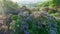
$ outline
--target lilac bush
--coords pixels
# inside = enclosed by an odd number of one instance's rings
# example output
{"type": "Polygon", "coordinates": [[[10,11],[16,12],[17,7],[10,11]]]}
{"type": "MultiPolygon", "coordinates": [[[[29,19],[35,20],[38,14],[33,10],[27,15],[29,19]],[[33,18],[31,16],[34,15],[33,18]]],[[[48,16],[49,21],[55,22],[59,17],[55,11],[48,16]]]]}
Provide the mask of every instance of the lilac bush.
{"type": "MultiPolygon", "coordinates": [[[[14,27],[13,30],[15,30],[14,34],[57,34],[57,22],[58,24],[57,20],[53,17],[45,13],[46,14],[42,13],[39,14],[37,13],[39,16],[36,18],[34,18],[35,13],[34,15],[33,13],[31,14],[27,17],[23,17],[19,15],[16,17],[15,22],[15,27],[13,26],[14,27]],[[18,17],[19,17],[19,18],[18,19],[18,17]]],[[[13,20],[13,19],[12,18],[12,20],[13,20]]]]}

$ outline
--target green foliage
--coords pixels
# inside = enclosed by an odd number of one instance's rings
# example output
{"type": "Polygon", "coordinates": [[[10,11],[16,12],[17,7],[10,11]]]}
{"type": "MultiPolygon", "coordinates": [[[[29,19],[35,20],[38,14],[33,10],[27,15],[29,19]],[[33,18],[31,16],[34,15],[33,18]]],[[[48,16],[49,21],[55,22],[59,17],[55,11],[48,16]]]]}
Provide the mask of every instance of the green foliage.
{"type": "Polygon", "coordinates": [[[60,20],[58,20],[58,25],[57,30],[57,34],[60,34],[60,20]]]}
{"type": "Polygon", "coordinates": [[[13,34],[11,33],[15,34],[19,34],[20,25],[21,21],[22,20],[20,16],[16,15],[14,15],[11,17],[12,21],[10,24],[10,30],[13,30],[9,33],[13,34]]]}
{"type": "Polygon", "coordinates": [[[12,20],[16,20],[18,16],[17,15],[13,15],[11,18],[12,20]]]}
{"type": "Polygon", "coordinates": [[[60,0],[51,0],[49,5],[51,6],[49,7],[60,6],[60,0]]]}
{"type": "Polygon", "coordinates": [[[49,10],[48,12],[49,14],[53,14],[59,12],[56,10],[49,10]]]}
{"type": "Polygon", "coordinates": [[[16,14],[18,12],[16,11],[19,7],[20,6],[16,3],[8,0],[8,1],[5,0],[4,3],[4,8],[3,6],[5,13],[10,14],[16,14]]]}
{"type": "Polygon", "coordinates": [[[18,8],[18,4],[11,1],[7,1],[6,5],[8,6],[6,7],[13,9],[17,9],[18,8]]]}
{"type": "Polygon", "coordinates": [[[48,7],[49,5],[49,1],[44,1],[46,2],[39,3],[37,6],[41,8],[42,7],[48,7]]]}

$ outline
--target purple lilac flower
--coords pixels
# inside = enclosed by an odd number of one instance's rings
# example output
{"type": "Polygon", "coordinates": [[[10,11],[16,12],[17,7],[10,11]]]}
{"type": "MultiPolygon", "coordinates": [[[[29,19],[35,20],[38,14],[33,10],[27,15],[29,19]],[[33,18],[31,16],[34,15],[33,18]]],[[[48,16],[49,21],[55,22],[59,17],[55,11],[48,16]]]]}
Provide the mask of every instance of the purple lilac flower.
{"type": "Polygon", "coordinates": [[[28,28],[28,26],[26,22],[23,21],[22,20],[21,25],[20,29],[23,30],[27,30],[28,28]]]}
{"type": "Polygon", "coordinates": [[[29,33],[26,29],[24,32],[25,34],[29,34],[29,33]]]}
{"type": "Polygon", "coordinates": [[[52,34],[56,34],[58,33],[54,30],[50,30],[50,32],[48,33],[52,34]]]}
{"type": "Polygon", "coordinates": [[[41,29],[41,26],[37,26],[38,29],[41,29]]]}

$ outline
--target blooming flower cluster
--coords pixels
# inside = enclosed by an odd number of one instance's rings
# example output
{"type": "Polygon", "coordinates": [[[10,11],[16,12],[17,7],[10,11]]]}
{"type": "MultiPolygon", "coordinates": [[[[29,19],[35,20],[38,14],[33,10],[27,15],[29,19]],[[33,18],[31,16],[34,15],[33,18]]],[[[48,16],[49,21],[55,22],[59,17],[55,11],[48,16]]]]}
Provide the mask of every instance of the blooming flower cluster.
{"type": "Polygon", "coordinates": [[[15,31],[14,34],[16,34],[16,31],[18,34],[57,34],[57,20],[52,17],[53,17],[46,14],[43,14],[41,13],[41,14],[37,14],[40,15],[40,17],[39,16],[37,18],[34,18],[34,17],[36,14],[32,14],[27,17],[24,18],[24,17],[20,17],[20,19],[18,21],[17,20],[19,16],[17,17],[17,19],[15,20],[15,26],[14,27],[16,28],[14,29],[15,31]],[[33,15],[35,15],[33,16],[33,15]],[[20,21],[18,22],[18,21],[20,21]],[[17,25],[19,25],[17,26],[17,25]],[[50,18],[50,19],[49,18],[50,18]],[[52,18],[52,19],[51,19],[52,18]],[[19,27],[18,27],[19,26],[19,27]]]}

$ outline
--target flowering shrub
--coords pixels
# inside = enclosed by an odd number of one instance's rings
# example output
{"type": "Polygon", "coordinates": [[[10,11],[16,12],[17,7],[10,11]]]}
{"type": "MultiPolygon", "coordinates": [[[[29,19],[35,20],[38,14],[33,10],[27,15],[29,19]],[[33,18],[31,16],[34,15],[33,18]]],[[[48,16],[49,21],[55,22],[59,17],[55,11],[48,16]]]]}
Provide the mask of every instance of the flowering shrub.
{"type": "MultiPolygon", "coordinates": [[[[17,15],[13,15],[12,18],[12,22],[10,23],[10,27],[11,33],[16,34],[57,34],[57,25],[58,21],[53,17],[47,14],[41,14],[43,13],[37,15],[40,15],[40,17],[36,18],[35,19],[33,15],[34,15],[33,13],[31,16],[27,17],[25,17],[25,18],[17,15]]],[[[35,15],[36,15],[36,14],[35,14],[35,15]]]]}

